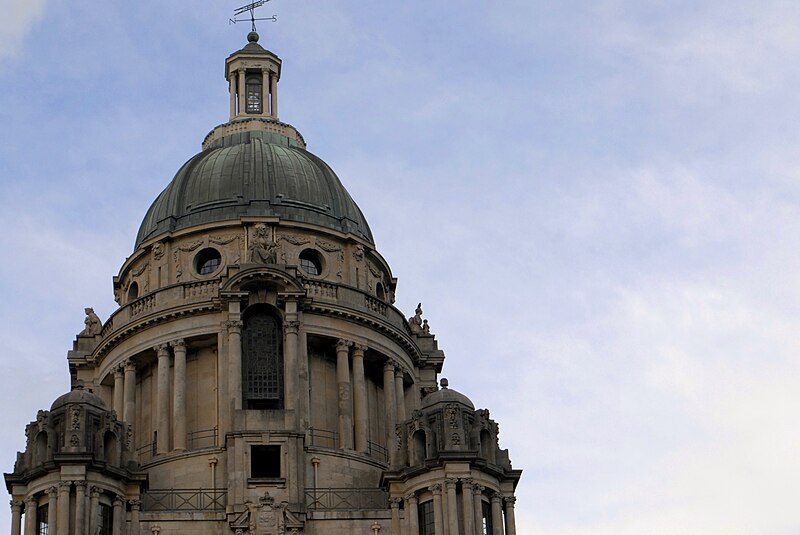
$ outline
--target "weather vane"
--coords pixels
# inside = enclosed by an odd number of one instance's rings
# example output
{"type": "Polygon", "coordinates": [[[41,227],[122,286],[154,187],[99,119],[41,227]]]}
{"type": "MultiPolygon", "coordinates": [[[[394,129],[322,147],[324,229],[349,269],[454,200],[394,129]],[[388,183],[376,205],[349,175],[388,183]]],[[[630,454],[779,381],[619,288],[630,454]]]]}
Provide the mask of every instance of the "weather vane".
{"type": "Polygon", "coordinates": [[[262,7],[265,3],[271,0],[256,0],[256,1],[239,8],[234,11],[234,18],[229,19],[229,24],[235,24],[239,22],[251,22],[252,26],[252,31],[256,32],[256,21],[259,20],[277,22],[277,16],[275,15],[270,17],[260,18],[255,18],[255,9],[262,7]],[[236,17],[244,14],[249,11],[250,15],[250,19],[240,19],[236,17]]]}

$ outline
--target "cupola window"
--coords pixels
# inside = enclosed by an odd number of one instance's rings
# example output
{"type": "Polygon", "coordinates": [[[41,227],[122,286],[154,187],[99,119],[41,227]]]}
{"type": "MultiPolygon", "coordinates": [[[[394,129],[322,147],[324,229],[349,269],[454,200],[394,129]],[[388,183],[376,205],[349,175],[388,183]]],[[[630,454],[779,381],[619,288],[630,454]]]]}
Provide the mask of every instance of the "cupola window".
{"type": "Polygon", "coordinates": [[[320,254],[316,251],[312,249],[306,249],[300,253],[299,258],[300,267],[308,274],[314,276],[319,276],[322,272],[322,263],[320,254]]]}
{"type": "Polygon", "coordinates": [[[217,271],[221,264],[221,254],[215,248],[207,248],[200,251],[195,258],[195,269],[198,274],[203,275],[211,274],[217,271]]]}
{"type": "Polygon", "coordinates": [[[246,92],[246,112],[252,114],[258,114],[262,113],[262,85],[261,74],[257,75],[247,75],[245,84],[246,92]]]}
{"type": "Polygon", "coordinates": [[[282,331],[280,321],[267,306],[256,306],[245,314],[242,334],[243,390],[245,406],[249,409],[281,409],[283,405],[283,384],[284,380],[283,365],[282,331]]]}

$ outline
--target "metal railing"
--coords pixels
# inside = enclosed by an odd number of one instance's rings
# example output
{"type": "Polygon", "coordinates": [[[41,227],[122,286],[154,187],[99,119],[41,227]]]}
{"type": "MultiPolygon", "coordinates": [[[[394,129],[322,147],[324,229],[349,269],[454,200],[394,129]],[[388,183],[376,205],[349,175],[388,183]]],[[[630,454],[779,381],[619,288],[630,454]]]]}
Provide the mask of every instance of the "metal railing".
{"type": "Polygon", "coordinates": [[[385,490],[370,488],[322,488],[305,491],[306,504],[309,509],[324,510],[375,510],[388,508],[388,494],[385,490]]]}
{"type": "MultiPolygon", "coordinates": [[[[328,449],[336,449],[339,447],[338,442],[338,433],[334,431],[315,428],[310,428],[310,445],[316,447],[328,449]]],[[[367,455],[376,460],[384,463],[388,463],[389,459],[388,449],[380,444],[371,441],[367,441],[367,455]]]]}
{"type": "Polygon", "coordinates": [[[217,444],[218,427],[215,426],[214,428],[189,432],[187,435],[187,449],[191,450],[195,450],[207,448],[217,447],[218,443],[217,444]]]}
{"type": "Polygon", "coordinates": [[[227,503],[227,489],[148,489],[142,496],[142,510],[147,511],[224,511],[227,503]]]}
{"type": "Polygon", "coordinates": [[[367,453],[372,458],[385,463],[389,463],[389,453],[387,448],[381,445],[371,441],[368,441],[368,449],[367,453]]]}

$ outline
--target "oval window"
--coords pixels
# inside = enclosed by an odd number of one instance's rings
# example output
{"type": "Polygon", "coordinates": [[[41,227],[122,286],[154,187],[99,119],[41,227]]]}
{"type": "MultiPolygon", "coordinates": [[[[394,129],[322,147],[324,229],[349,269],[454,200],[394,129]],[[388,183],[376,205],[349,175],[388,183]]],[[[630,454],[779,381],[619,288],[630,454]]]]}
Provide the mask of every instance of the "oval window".
{"type": "Polygon", "coordinates": [[[221,256],[220,252],[213,248],[207,248],[200,251],[195,257],[195,269],[198,274],[203,275],[211,274],[218,270],[221,264],[221,256]]]}
{"type": "Polygon", "coordinates": [[[322,262],[321,255],[316,251],[312,249],[306,249],[299,254],[299,261],[301,269],[310,275],[315,276],[319,276],[322,272],[322,262]]]}

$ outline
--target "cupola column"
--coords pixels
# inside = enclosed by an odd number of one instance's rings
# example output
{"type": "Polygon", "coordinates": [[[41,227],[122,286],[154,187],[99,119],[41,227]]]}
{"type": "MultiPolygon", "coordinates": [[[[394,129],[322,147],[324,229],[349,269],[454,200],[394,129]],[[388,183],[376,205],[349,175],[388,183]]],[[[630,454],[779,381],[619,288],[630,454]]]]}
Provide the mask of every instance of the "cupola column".
{"type": "Polygon", "coordinates": [[[113,409],[115,412],[118,419],[122,420],[124,415],[124,372],[122,366],[117,366],[114,370],[114,379],[113,402],[113,409]]]}
{"type": "Polygon", "coordinates": [[[491,498],[492,520],[492,535],[504,535],[503,520],[503,513],[501,504],[502,502],[502,495],[498,493],[494,493],[491,498]]]}
{"type": "Polygon", "coordinates": [[[125,517],[124,515],[125,511],[124,507],[125,501],[118,495],[114,497],[113,504],[113,529],[112,531],[113,535],[124,535],[124,525],[125,517]]]}
{"type": "Polygon", "coordinates": [[[473,495],[473,480],[468,478],[461,480],[462,490],[462,509],[464,532],[465,535],[477,535],[474,522],[475,520],[475,515],[473,509],[474,502],[473,495]]]}
{"type": "Polygon", "coordinates": [[[410,535],[419,535],[418,503],[418,499],[415,493],[411,493],[406,496],[406,509],[408,533],[410,535]]]}
{"type": "Polygon", "coordinates": [[[271,73],[267,70],[261,70],[262,78],[262,92],[261,99],[262,105],[261,114],[268,117],[271,113],[270,83],[271,73]]]}
{"type": "Polygon", "coordinates": [[[127,360],[124,364],[124,410],[123,421],[131,425],[133,425],[135,418],[135,399],[136,377],[136,364],[131,360],[127,360]]]}
{"type": "Polygon", "coordinates": [[[353,393],[354,407],[355,431],[355,450],[359,452],[366,452],[368,448],[367,433],[367,404],[366,389],[364,369],[364,353],[368,347],[356,343],[353,348],[353,377],[354,389],[353,393]]]}
{"type": "Polygon", "coordinates": [[[86,508],[87,502],[86,497],[87,481],[76,481],[75,484],[76,489],[75,512],[75,527],[77,535],[86,533],[86,508]]]}
{"type": "Polygon", "coordinates": [[[99,510],[99,505],[100,489],[95,486],[89,487],[89,494],[90,498],[89,503],[89,533],[92,534],[96,533],[98,527],[97,522],[99,510]]]}
{"type": "Polygon", "coordinates": [[[297,312],[297,301],[287,299],[285,305],[285,319],[284,323],[285,341],[284,366],[284,407],[286,411],[286,424],[288,428],[299,429],[300,417],[298,409],[299,387],[298,367],[299,329],[300,325],[297,312]]]}
{"type": "Polygon", "coordinates": [[[440,483],[430,486],[429,489],[433,496],[434,520],[434,531],[436,535],[444,535],[444,525],[442,503],[442,491],[440,483]]]}
{"type": "Polygon", "coordinates": [[[403,379],[404,373],[402,369],[398,367],[395,372],[396,401],[397,413],[397,423],[403,423],[406,419],[405,400],[403,379]]]}
{"type": "Polygon", "coordinates": [[[186,344],[182,338],[171,343],[174,354],[174,377],[173,382],[174,386],[173,405],[173,450],[178,451],[182,451],[186,450],[186,344]]]}
{"type": "Polygon", "coordinates": [[[485,487],[477,484],[474,484],[472,488],[474,503],[474,510],[476,531],[479,533],[483,533],[483,506],[482,495],[485,487]]]}
{"type": "Polygon", "coordinates": [[[170,435],[169,430],[170,397],[169,386],[170,358],[169,349],[167,344],[162,344],[155,347],[158,359],[157,364],[157,412],[156,429],[157,433],[156,440],[156,454],[164,454],[169,452],[170,435]]]}
{"type": "Polygon", "coordinates": [[[70,481],[60,481],[58,487],[58,505],[57,526],[56,535],[69,535],[70,507],[70,497],[72,482],[70,481]]]}
{"type": "Polygon", "coordinates": [[[238,82],[237,86],[238,90],[238,105],[237,116],[240,116],[246,113],[245,86],[245,75],[246,73],[244,69],[238,69],[238,82]]]}
{"type": "MultiPolygon", "coordinates": [[[[37,516],[38,500],[35,496],[32,495],[25,498],[25,528],[24,535],[37,535],[36,516],[37,516]]],[[[61,535],[61,533],[57,531],[57,535],[61,535]]]]}
{"type": "Polygon", "coordinates": [[[55,485],[47,489],[46,493],[48,496],[48,531],[56,535],[57,531],[58,498],[58,489],[55,485]]]}
{"type": "Polygon", "coordinates": [[[130,500],[129,502],[131,510],[130,533],[132,535],[138,535],[140,532],[140,520],[141,500],[130,500]]]}
{"type": "Polygon", "coordinates": [[[449,535],[459,535],[458,508],[456,488],[457,480],[449,477],[445,482],[445,486],[447,495],[448,521],[448,531],[449,535]]]}
{"type": "Polygon", "coordinates": [[[516,500],[515,496],[505,497],[505,506],[506,528],[506,535],[516,535],[515,516],[515,504],[516,500]]]}
{"type": "Polygon", "coordinates": [[[230,120],[234,119],[236,115],[237,88],[236,73],[231,73],[229,77],[229,83],[230,105],[230,120]]]}
{"type": "Polygon", "coordinates": [[[341,339],[336,343],[337,361],[338,404],[339,412],[338,428],[339,436],[339,443],[338,445],[340,449],[353,449],[353,431],[352,402],[349,363],[349,349],[353,342],[341,339]]]}
{"type": "Polygon", "coordinates": [[[270,78],[270,104],[271,102],[270,111],[271,118],[278,119],[278,85],[277,87],[278,78],[277,73],[271,73],[270,78]]]}
{"type": "Polygon", "coordinates": [[[21,532],[22,508],[24,502],[17,500],[13,500],[10,502],[12,514],[11,527],[11,535],[22,535],[21,532]]]}
{"type": "Polygon", "coordinates": [[[393,463],[396,455],[395,439],[396,429],[396,406],[395,397],[396,391],[395,378],[395,366],[390,360],[385,363],[383,371],[384,375],[383,384],[385,408],[387,427],[386,431],[387,435],[386,443],[390,456],[390,463],[393,463]]]}

